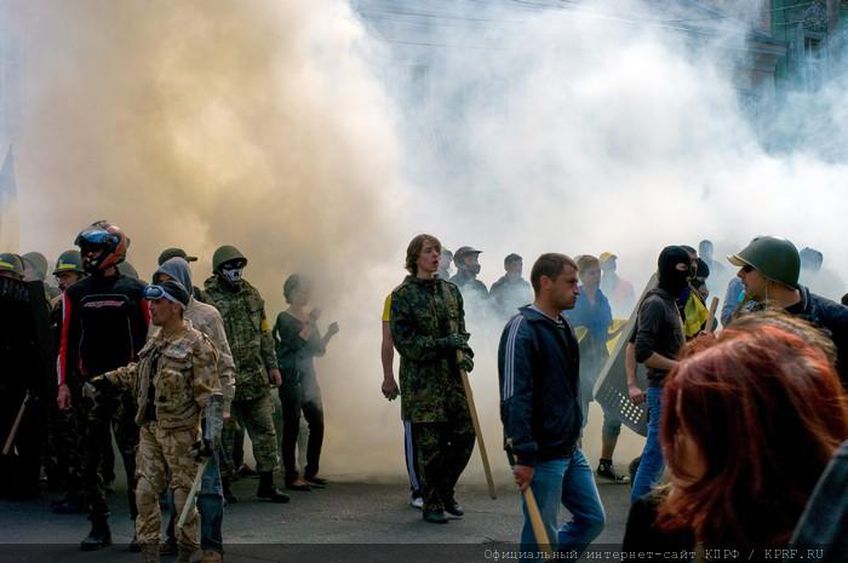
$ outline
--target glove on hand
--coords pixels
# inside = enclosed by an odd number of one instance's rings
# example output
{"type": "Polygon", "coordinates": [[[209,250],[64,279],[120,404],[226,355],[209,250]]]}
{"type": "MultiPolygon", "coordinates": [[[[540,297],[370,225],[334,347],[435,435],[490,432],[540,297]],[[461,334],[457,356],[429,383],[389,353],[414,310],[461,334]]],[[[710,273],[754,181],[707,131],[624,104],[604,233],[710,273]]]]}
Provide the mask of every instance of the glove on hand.
{"type": "Polygon", "coordinates": [[[462,359],[458,362],[458,366],[460,370],[467,372],[471,372],[474,367],[474,363],[472,359],[467,355],[463,355],[462,359]]]}
{"type": "Polygon", "coordinates": [[[452,350],[465,348],[467,341],[467,337],[456,332],[445,337],[440,338],[436,340],[436,343],[439,348],[452,350]]]}

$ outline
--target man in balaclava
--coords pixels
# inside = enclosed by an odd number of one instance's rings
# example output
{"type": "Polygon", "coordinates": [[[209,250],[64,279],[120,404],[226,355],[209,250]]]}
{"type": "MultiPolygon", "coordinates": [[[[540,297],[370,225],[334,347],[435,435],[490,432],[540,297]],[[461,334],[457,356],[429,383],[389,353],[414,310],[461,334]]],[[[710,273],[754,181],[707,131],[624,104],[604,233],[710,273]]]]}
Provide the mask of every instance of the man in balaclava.
{"type": "Polygon", "coordinates": [[[227,245],[217,249],[213,256],[213,275],[205,281],[205,291],[210,304],[220,311],[236,368],[236,391],[231,407],[231,417],[225,422],[223,440],[225,452],[222,477],[225,498],[231,503],[236,500],[229,487],[234,471],[232,464],[233,435],[236,421],[246,429],[252,443],[260,480],[256,497],[278,503],[289,502],[289,497],[274,486],[273,473],[277,463],[277,441],[273,421],[273,404],[269,386],[281,386],[281,375],[278,369],[272,336],[265,312],[264,301],[258,291],[243,278],[243,271],[249,261],[237,248],[227,245]]]}
{"type": "Polygon", "coordinates": [[[631,503],[649,492],[659,480],[664,469],[664,461],[659,436],[662,407],[661,396],[665,377],[677,365],[677,359],[685,343],[683,316],[676,299],[688,285],[691,272],[691,259],[686,250],[678,246],[667,246],[661,253],[658,260],[658,287],[648,292],[639,307],[635,340],[636,361],[646,366],[649,385],[646,394],[648,409],[648,433],[640,464],[635,476],[631,493],[631,503]]]}

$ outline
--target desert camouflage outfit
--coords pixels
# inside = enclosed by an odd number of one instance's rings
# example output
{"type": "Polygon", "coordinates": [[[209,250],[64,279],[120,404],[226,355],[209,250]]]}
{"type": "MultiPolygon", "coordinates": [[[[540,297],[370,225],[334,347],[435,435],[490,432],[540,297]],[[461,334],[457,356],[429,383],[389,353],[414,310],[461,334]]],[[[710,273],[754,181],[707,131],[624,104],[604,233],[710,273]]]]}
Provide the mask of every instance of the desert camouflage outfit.
{"type": "MultiPolygon", "coordinates": [[[[394,344],[401,356],[400,376],[402,419],[411,421],[414,445],[420,467],[425,511],[440,510],[454,501],[453,490],[472,453],[475,438],[462,382],[460,377],[456,350],[444,347],[440,342],[452,333],[466,337],[462,296],[454,284],[437,278],[425,280],[409,275],[392,294],[391,327],[394,344]]],[[[473,353],[466,343],[462,351],[465,356],[472,357],[473,353]]]]}
{"type": "Polygon", "coordinates": [[[253,444],[253,451],[259,473],[274,471],[277,464],[277,442],[273,421],[273,405],[270,392],[268,370],[277,368],[273,340],[265,313],[264,301],[257,290],[243,279],[235,288],[228,287],[216,275],[206,280],[205,289],[210,304],[217,308],[223,319],[226,335],[235,365],[236,381],[235,397],[232,402],[230,419],[225,422],[222,440],[225,446],[224,467],[222,473],[226,476],[232,476],[235,470],[232,461],[233,438],[237,422],[244,426],[253,444]]]}
{"type": "MultiPolygon", "coordinates": [[[[199,465],[191,451],[193,445],[201,440],[200,422],[203,410],[213,394],[221,394],[217,352],[208,337],[191,327],[189,321],[184,321],[181,329],[168,336],[161,332],[149,340],[139,354],[139,362],[104,374],[105,378],[118,387],[132,390],[136,399],[135,422],[140,426],[140,441],[137,459],[138,483],[136,493],[138,512],[136,523],[137,540],[143,545],[159,544],[161,526],[159,502],[160,494],[164,491],[170,472],[170,485],[173,490],[177,512],[181,512],[199,465]]],[[[197,510],[193,509],[182,529],[177,531],[177,540],[180,547],[192,550],[197,549],[198,523],[197,510]]]]}

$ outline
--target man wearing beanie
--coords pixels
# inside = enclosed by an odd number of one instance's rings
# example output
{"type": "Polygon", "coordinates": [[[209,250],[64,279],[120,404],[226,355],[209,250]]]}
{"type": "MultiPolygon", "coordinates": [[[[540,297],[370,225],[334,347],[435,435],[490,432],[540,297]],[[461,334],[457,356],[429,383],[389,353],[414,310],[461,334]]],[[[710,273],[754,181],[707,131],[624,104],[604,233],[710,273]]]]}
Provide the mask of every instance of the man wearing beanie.
{"type": "MultiPolygon", "coordinates": [[[[201,427],[201,415],[221,402],[221,387],[217,368],[218,354],[209,338],[192,326],[183,316],[191,298],[187,290],[175,280],[145,287],[144,296],[150,303],[152,323],[161,329],[145,345],[139,353],[139,361],[91,379],[84,387],[84,392],[95,394],[110,386],[132,391],[136,401],[135,420],[140,429],[136,499],[139,513],[136,522],[136,532],[145,562],[159,561],[160,518],[159,499],[166,486],[168,473],[177,511],[182,512],[194,479],[202,460],[211,456],[216,442],[220,439],[221,421],[219,417],[206,417],[206,424],[201,427]]],[[[184,524],[178,531],[179,561],[187,563],[197,547],[197,510],[192,508],[184,524]]]]}
{"type": "MultiPolygon", "coordinates": [[[[223,556],[222,522],[224,501],[220,469],[223,452],[220,444],[215,444],[215,450],[206,466],[201,482],[197,505],[200,513],[201,536],[200,541],[203,552],[203,562],[219,562],[223,556]]],[[[223,420],[229,417],[230,408],[235,390],[235,366],[220,313],[213,306],[203,303],[192,297],[189,301],[184,316],[195,328],[209,337],[218,352],[218,369],[222,389],[223,401],[221,413],[212,413],[208,408],[205,416],[219,414],[223,420]]],[[[193,286],[188,262],[180,257],[173,257],[163,262],[153,276],[153,283],[160,284],[169,281],[178,281],[185,289],[193,286]]],[[[163,549],[164,553],[173,554],[177,553],[177,543],[175,535],[175,520],[178,515],[171,501],[171,517],[167,529],[167,538],[163,549]]]]}

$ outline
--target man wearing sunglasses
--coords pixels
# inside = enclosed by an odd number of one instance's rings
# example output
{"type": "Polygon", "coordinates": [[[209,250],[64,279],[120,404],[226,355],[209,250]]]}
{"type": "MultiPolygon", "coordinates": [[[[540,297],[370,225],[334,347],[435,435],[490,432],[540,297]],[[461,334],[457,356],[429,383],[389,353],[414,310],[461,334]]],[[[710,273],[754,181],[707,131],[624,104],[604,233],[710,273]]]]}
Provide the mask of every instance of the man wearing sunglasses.
{"type": "MultiPolygon", "coordinates": [[[[147,337],[150,314],[147,301],[143,299],[144,284],[119,273],[118,265],[125,260],[130,240],[118,227],[105,221],[100,221],[83,230],[74,241],[80,249],[83,268],[89,276],[66,289],[63,298],[63,318],[58,361],[58,406],[62,411],[73,407],[82,439],[82,478],[92,529],[80,545],[83,551],[96,550],[111,544],[111,532],[108,524],[109,508],[101,469],[105,448],[112,445],[106,438],[112,428],[123,460],[128,486],[128,498],[131,518],[135,519],[137,512],[135,497],[136,450],[139,438],[139,429],[133,420],[134,400],[129,392],[108,392],[82,395],[83,384],[94,377],[136,361],[147,337]]],[[[131,547],[136,548],[135,538],[131,547]]]]}
{"type": "Polygon", "coordinates": [[[748,312],[770,308],[781,309],[790,315],[802,317],[830,337],[837,350],[837,368],[844,386],[848,389],[848,307],[813,293],[806,287],[798,283],[801,265],[800,253],[792,242],[784,238],[769,236],[763,236],[755,239],[741,251],[728,257],[731,264],[740,268],[737,275],[741,279],[748,302],[744,307],[748,312]]]}
{"type": "MultiPolygon", "coordinates": [[[[218,366],[218,353],[208,336],[193,328],[183,316],[191,298],[189,292],[178,282],[171,280],[144,289],[144,297],[149,301],[153,324],[161,329],[140,351],[138,361],[96,377],[85,384],[83,392],[95,395],[108,392],[112,387],[133,393],[135,402],[134,421],[140,428],[136,532],[145,562],[159,561],[159,548],[161,521],[159,499],[169,481],[177,513],[182,512],[202,459],[212,457],[215,443],[220,439],[222,423],[220,413],[223,402],[218,366]],[[201,428],[201,417],[205,411],[207,415],[201,428]]],[[[177,527],[178,561],[188,563],[193,552],[197,549],[198,513],[192,506],[183,526],[177,527]]]]}

